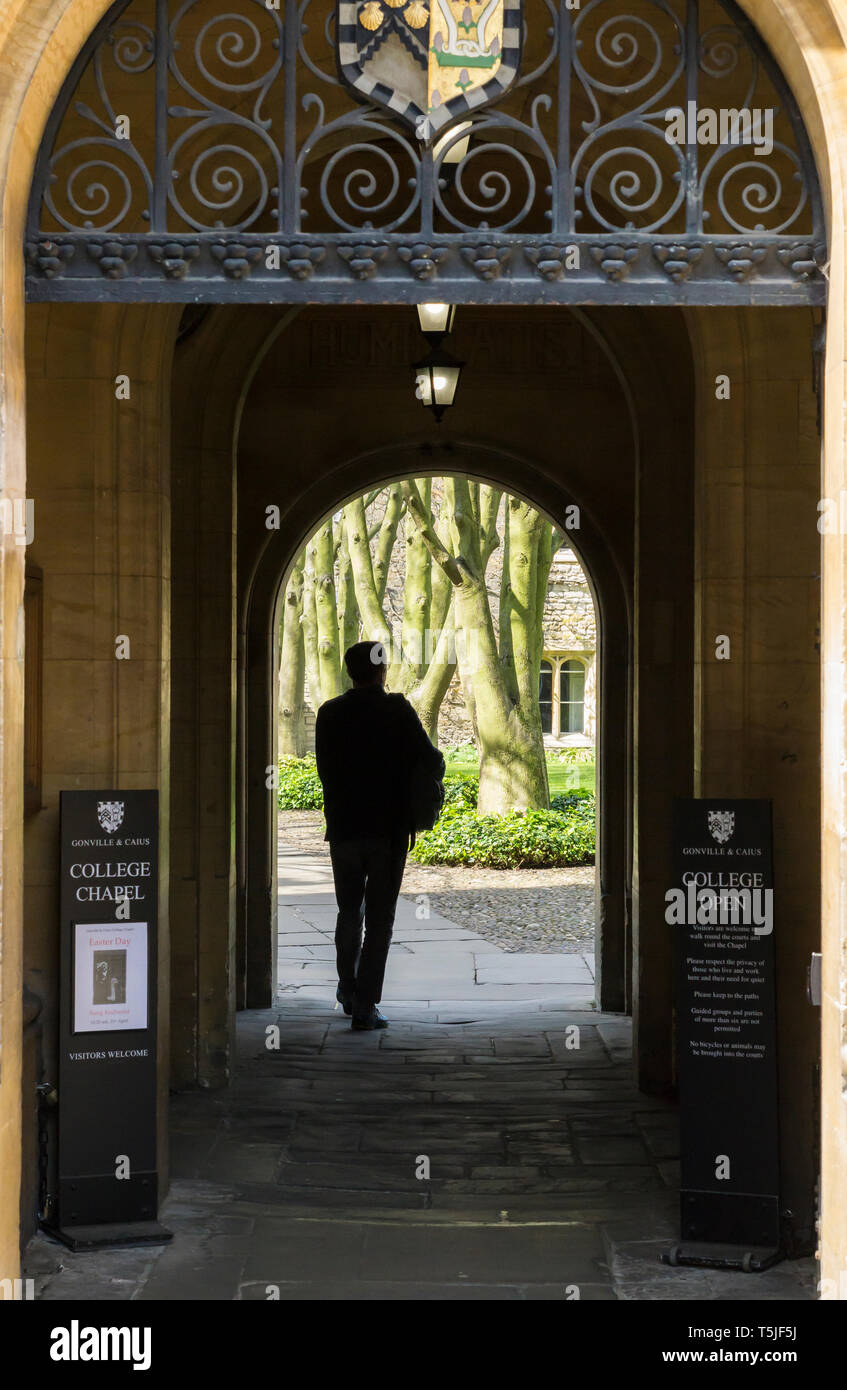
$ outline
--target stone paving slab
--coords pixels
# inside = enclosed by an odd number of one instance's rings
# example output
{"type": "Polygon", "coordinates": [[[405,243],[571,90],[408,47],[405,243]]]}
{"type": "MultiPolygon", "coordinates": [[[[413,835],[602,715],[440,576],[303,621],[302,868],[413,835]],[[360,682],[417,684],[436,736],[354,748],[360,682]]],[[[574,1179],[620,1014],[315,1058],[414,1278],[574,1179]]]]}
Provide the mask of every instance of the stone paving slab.
{"type": "MultiPolygon", "coordinates": [[[[475,963],[484,958],[494,956],[499,958],[504,954],[500,948],[493,943],[480,942],[478,938],[468,935],[464,938],[456,939],[441,932],[438,943],[439,956],[448,961],[454,954],[464,954],[472,956],[475,963]]],[[[432,938],[417,937],[413,940],[395,935],[391,949],[393,953],[402,944],[410,954],[426,957],[432,952],[432,938]]]]}
{"type": "MultiPolygon", "coordinates": [[[[472,950],[481,950],[493,944],[484,942],[478,935],[468,930],[454,926],[438,925],[432,927],[415,922],[415,925],[402,920],[394,926],[393,940],[408,943],[422,943],[428,947],[435,941],[442,945],[452,941],[470,943],[472,950]]],[[[500,952],[500,947],[494,947],[496,951],[500,952]]]]}
{"type": "Polygon", "coordinates": [[[593,976],[581,955],[510,955],[503,957],[495,964],[484,962],[477,966],[476,977],[479,984],[526,983],[562,984],[584,983],[590,986],[593,982],[593,976]]]}
{"type": "MultiPolygon", "coordinates": [[[[291,961],[304,960],[335,961],[336,954],[334,945],[322,940],[320,942],[299,944],[297,943],[278,947],[277,958],[280,964],[291,961]]],[[[404,951],[409,949],[395,943],[392,949],[396,951],[404,951]]]]}
{"type": "Polygon", "coordinates": [[[370,1226],[365,1229],[364,1262],[392,1282],[401,1283],[407,1279],[442,1282],[463,1278],[482,1284],[503,1282],[503,1271],[508,1270],[507,1283],[559,1283],[560,1293],[562,1284],[603,1281],[605,1252],[600,1234],[589,1225],[558,1227],[558,1242],[552,1243],[544,1227],[511,1226],[505,1223],[501,1226],[427,1227],[370,1226]]]}

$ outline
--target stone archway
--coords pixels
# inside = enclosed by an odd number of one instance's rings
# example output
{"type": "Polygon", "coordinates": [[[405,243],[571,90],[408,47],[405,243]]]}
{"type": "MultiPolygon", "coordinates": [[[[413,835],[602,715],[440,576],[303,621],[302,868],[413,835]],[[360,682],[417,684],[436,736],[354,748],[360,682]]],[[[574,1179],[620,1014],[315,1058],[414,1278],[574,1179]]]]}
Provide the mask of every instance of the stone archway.
{"type": "MultiPolygon", "coordinates": [[[[333,478],[301,499],[296,511],[270,539],[253,574],[246,605],[245,707],[248,769],[276,763],[276,720],[271,714],[276,686],[276,616],[280,592],[299,546],[327,516],[354,495],[404,476],[461,472],[502,487],[545,511],[552,519],[561,518],[579,496],[546,478],[535,462],[462,441],[445,450],[407,446],[384,448],[342,463],[333,478]],[[329,487],[333,489],[332,502],[326,503],[329,487]]],[[[598,618],[599,710],[597,746],[598,823],[597,898],[598,1008],[625,1011],[630,997],[629,911],[631,850],[627,812],[630,756],[627,711],[630,695],[628,662],[631,640],[627,600],[615,562],[601,530],[588,515],[585,523],[572,538],[589,579],[598,618]]],[[[265,1008],[273,997],[276,918],[266,905],[276,903],[276,819],[260,778],[249,776],[244,791],[246,821],[250,827],[247,862],[247,913],[244,925],[247,1004],[265,1008]]]]}
{"type": "MultiPolygon", "coordinates": [[[[0,24],[0,50],[5,81],[0,153],[3,176],[2,255],[3,274],[0,334],[4,380],[1,406],[6,426],[1,461],[6,495],[25,497],[23,322],[22,268],[19,259],[24,209],[37,141],[69,65],[88,33],[108,7],[106,0],[68,0],[34,5],[20,0],[6,9],[0,24]]],[[[842,404],[845,383],[844,166],[838,137],[844,123],[843,92],[846,67],[841,19],[833,2],[791,5],[785,0],[742,0],[742,6],[763,34],[793,87],[814,146],[829,215],[831,297],[826,366],[824,492],[836,498],[847,480],[842,404]]],[[[824,1031],[823,1276],[836,1278],[847,1248],[843,1175],[847,1169],[847,1116],[842,1092],[841,1019],[839,1002],[844,972],[845,907],[841,883],[842,855],[840,831],[847,797],[839,774],[847,753],[844,711],[845,666],[842,625],[847,577],[838,537],[824,542],[824,863],[824,944],[825,978],[824,1031]]],[[[20,1017],[21,774],[17,752],[22,721],[22,694],[16,618],[22,592],[23,558],[14,546],[5,545],[3,559],[3,662],[2,709],[6,733],[0,778],[3,796],[3,1036],[7,1040],[0,1091],[0,1158],[13,1192],[19,1159],[19,1068],[14,1048],[20,1017]]],[[[16,1269],[16,1226],[13,1206],[1,1214],[0,1247],[5,1269],[16,1269]]]]}

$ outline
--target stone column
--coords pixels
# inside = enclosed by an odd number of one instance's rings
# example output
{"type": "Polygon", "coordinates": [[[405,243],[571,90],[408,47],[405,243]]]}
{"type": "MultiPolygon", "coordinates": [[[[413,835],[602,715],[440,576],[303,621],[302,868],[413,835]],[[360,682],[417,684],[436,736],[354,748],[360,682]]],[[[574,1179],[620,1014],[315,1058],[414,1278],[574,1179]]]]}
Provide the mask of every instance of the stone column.
{"type": "Polygon", "coordinates": [[[637,433],[632,727],[634,740],[632,801],[633,831],[632,911],[633,1001],[636,1082],[642,1090],[656,1094],[667,1094],[674,1086],[673,999],[673,943],[664,916],[672,830],[673,798],[691,793],[692,621],[691,582],[693,452],[690,350],[681,315],[630,310],[627,317],[603,320],[626,380],[637,433]]]}
{"type": "Polygon", "coordinates": [[[695,796],[761,797],[773,801],[776,905],[777,1019],[781,1129],[781,1183],[786,1232],[798,1254],[814,1250],[814,1196],[818,1164],[819,1016],[805,998],[806,971],[811,952],[819,948],[820,877],[819,716],[819,536],[817,530],[820,450],[813,385],[812,320],[810,310],[748,309],[741,311],[698,310],[691,314],[697,396],[695,796]],[[717,377],[728,378],[729,399],[716,398],[717,377]]]}
{"type": "MultiPolygon", "coordinates": [[[[168,879],[169,797],[169,375],[174,309],[143,306],[54,305],[29,307],[27,318],[28,412],[28,491],[34,502],[35,529],[28,559],[43,572],[43,659],[35,684],[41,690],[42,752],[40,807],[25,819],[24,967],[26,984],[42,1005],[46,1077],[54,1082],[60,981],[57,977],[59,916],[59,794],[63,789],[158,788],[160,809],[159,1020],[160,1078],[159,1165],[165,1174],[169,1008],[168,879]]],[[[31,1219],[37,1174],[27,1173],[31,1219]]]]}
{"type": "Polygon", "coordinates": [[[174,465],[173,520],[173,773],[174,803],[171,889],[174,1045],[172,1078],[174,1086],[220,1087],[230,1079],[234,1040],[235,980],[235,788],[234,747],[236,667],[235,622],[235,502],[232,447],[244,340],[230,333],[228,342],[217,335],[212,315],[176,350],[173,393],[174,465]]]}

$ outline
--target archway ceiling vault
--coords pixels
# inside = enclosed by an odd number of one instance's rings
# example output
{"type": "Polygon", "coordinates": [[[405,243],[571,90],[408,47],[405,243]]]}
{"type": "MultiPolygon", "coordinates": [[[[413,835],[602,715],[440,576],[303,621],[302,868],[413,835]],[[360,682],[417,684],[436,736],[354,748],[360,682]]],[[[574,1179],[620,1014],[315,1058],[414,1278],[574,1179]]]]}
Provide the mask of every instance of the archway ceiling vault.
{"type": "MultiPolygon", "coordinates": [[[[45,132],[33,183],[26,238],[27,294],[31,300],[398,302],[425,300],[590,303],[824,303],[826,252],[823,213],[811,151],[791,94],[760,40],[731,0],[588,0],[571,12],[563,0],[506,0],[522,9],[522,49],[515,79],[506,92],[428,139],[394,112],[362,99],[339,75],[335,54],[336,0],[299,0],[278,12],[262,0],[118,0],[92,35],[73,67],[45,132]],[[749,143],[669,144],[667,111],[693,103],[693,110],[774,112],[771,152],[749,143]]],[[[404,0],[375,0],[380,24],[392,22],[404,0]]],[[[369,0],[338,0],[348,18],[361,20],[369,0]]],[[[419,0],[463,12],[467,0],[419,0]]]]}

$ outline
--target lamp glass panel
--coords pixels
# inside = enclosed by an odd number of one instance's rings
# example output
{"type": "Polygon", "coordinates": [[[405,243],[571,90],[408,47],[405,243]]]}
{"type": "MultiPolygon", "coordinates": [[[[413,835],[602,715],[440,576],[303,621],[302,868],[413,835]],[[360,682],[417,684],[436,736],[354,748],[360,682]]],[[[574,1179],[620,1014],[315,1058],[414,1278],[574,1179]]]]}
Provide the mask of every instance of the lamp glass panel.
{"type": "Polygon", "coordinates": [[[436,303],[425,303],[417,306],[421,331],[425,334],[445,334],[451,330],[455,309],[455,305],[436,303]]]}
{"type": "Polygon", "coordinates": [[[448,406],[452,405],[456,392],[461,367],[435,364],[431,367],[432,377],[432,391],[435,405],[448,406]]]}

